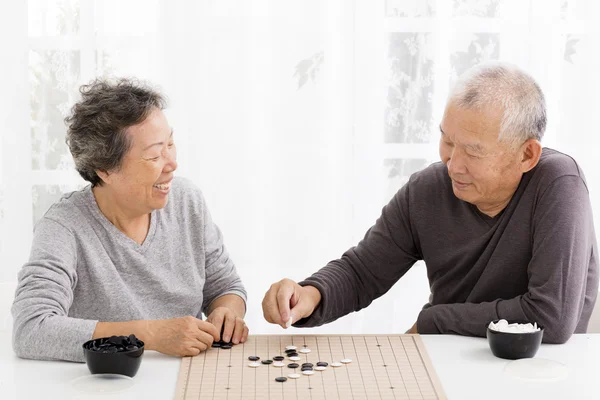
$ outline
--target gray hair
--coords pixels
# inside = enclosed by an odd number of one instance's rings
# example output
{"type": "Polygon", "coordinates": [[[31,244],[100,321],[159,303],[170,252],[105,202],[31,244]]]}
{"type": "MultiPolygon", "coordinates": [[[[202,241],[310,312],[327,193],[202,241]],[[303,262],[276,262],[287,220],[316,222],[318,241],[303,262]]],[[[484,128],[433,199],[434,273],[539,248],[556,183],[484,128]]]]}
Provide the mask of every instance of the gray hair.
{"type": "Polygon", "coordinates": [[[71,113],[65,120],[67,127],[66,142],[74,160],[76,169],[83,178],[94,186],[102,185],[102,181],[95,171],[108,171],[120,168],[124,157],[131,147],[131,141],[126,132],[128,128],[144,121],[153,110],[166,108],[166,100],[162,95],[143,82],[131,79],[119,79],[113,82],[105,79],[96,79],[89,84],[80,87],[81,100],[72,107],[71,113]]]}
{"type": "Polygon", "coordinates": [[[483,110],[490,107],[500,107],[503,112],[499,136],[499,140],[512,144],[519,144],[531,139],[541,140],[545,130],[547,121],[545,101],[544,96],[539,86],[531,76],[513,65],[497,62],[488,62],[476,65],[460,76],[449,96],[449,101],[462,108],[483,110]]]}

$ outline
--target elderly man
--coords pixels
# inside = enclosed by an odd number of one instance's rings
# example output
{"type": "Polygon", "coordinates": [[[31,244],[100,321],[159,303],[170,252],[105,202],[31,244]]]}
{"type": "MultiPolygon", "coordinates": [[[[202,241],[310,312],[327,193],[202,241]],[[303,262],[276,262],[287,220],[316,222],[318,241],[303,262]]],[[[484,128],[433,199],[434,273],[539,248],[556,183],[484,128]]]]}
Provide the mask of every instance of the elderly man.
{"type": "Polygon", "coordinates": [[[210,347],[214,340],[244,342],[249,332],[244,322],[246,291],[224,246],[221,232],[213,221],[200,190],[187,180],[173,176],[177,166],[174,134],[163,112],[165,102],[161,94],[141,83],[130,80],[109,81],[97,80],[81,89],[82,98],[73,108],[68,123],[67,141],[78,173],[91,184],[81,190],[67,194],[49,209],[36,225],[30,258],[21,270],[12,310],[14,318],[13,346],[17,355],[24,358],[84,361],[82,344],[89,339],[109,336],[134,334],[144,341],[147,349],[178,356],[193,356],[210,347]]]}
{"type": "Polygon", "coordinates": [[[545,327],[544,341],[550,343],[565,343],[572,334],[585,332],[598,292],[598,252],[587,185],[581,169],[571,157],[540,145],[546,124],[546,112],[543,93],[531,77],[513,66],[495,63],[475,67],[462,76],[450,95],[440,128],[439,153],[442,161],[414,174],[383,209],[382,214],[360,243],[299,284],[286,279],[272,285],[262,302],[266,321],[284,326],[292,322],[298,327],[310,327],[326,323],[365,307],[388,290],[418,260],[425,260],[431,295],[409,332],[427,334],[451,333],[484,337],[487,323],[499,319],[532,321],[545,327]]]}

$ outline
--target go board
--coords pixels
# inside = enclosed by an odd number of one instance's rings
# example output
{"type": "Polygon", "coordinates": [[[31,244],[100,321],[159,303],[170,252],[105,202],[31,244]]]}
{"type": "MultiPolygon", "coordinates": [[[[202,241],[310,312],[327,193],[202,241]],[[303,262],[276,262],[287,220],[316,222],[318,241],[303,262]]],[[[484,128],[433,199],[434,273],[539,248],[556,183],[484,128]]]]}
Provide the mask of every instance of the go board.
{"type": "Polygon", "coordinates": [[[442,400],[446,397],[419,335],[251,335],[245,343],[223,348],[212,348],[194,357],[182,357],[175,395],[175,400],[204,399],[304,399],[308,400],[327,399],[371,399],[442,400]]]}

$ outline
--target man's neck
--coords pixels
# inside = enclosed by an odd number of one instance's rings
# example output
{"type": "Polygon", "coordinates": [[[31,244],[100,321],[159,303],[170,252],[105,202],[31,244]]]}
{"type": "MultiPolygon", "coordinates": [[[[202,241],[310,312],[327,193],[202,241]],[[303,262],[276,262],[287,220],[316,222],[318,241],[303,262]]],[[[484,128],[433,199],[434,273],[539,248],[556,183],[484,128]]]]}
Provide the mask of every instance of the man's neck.
{"type": "Polygon", "coordinates": [[[512,197],[512,196],[507,199],[499,203],[479,205],[477,205],[478,210],[482,213],[492,218],[493,218],[502,212],[506,207],[509,203],[512,197]]]}

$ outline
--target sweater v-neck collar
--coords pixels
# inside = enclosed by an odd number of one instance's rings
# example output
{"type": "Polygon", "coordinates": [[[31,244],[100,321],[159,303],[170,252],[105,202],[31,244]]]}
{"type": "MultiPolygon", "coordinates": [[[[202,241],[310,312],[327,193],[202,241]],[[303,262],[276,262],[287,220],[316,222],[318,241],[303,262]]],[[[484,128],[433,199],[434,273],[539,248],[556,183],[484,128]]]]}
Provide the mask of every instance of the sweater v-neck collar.
{"type": "Polygon", "coordinates": [[[158,214],[154,210],[150,215],[150,226],[147,234],[142,244],[139,244],[134,240],[121,231],[103,214],[98,205],[90,185],[86,189],[86,195],[88,198],[88,202],[94,216],[102,225],[112,237],[116,238],[120,243],[137,251],[143,253],[149,248],[155,235],[158,214]]]}
{"type": "Polygon", "coordinates": [[[493,217],[490,216],[482,212],[478,209],[478,207],[473,204],[469,203],[469,205],[473,211],[479,218],[481,220],[486,223],[490,227],[494,225],[498,222],[508,206],[501,210],[498,214],[493,217]]]}

